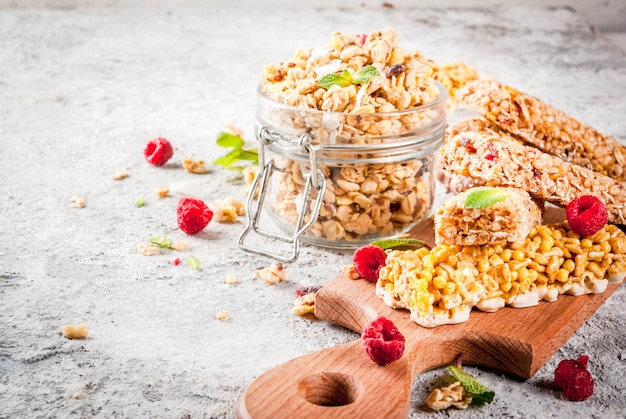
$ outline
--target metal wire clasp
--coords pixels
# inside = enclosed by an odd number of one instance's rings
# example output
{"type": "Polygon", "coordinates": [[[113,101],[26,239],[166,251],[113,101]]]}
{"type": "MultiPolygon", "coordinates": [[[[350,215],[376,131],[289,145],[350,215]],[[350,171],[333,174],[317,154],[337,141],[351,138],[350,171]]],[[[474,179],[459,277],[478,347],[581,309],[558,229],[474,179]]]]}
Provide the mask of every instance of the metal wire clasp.
{"type": "Polygon", "coordinates": [[[259,225],[264,201],[266,197],[270,178],[276,167],[273,157],[265,161],[265,148],[273,142],[285,139],[281,135],[270,130],[265,127],[261,127],[256,134],[259,144],[259,170],[255,177],[246,201],[247,221],[246,227],[240,236],[238,242],[239,247],[243,250],[252,253],[269,257],[285,263],[295,262],[299,254],[301,237],[316,222],[321,206],[326,186],[326,179],[322,172],[317,168],[316,149],[311,144],[311,138],[309,134],[304,134],[297,138],[288,141],[298,146],[302,154],[308,155],[310,164],[310,171],[305,180],[305,186],[302,197],[304,205],[300,209],[294,231],[291,236],[285,236],[263,229],[259,225]],[[292,244],[291,254],[285,257],[262,248],[251,247],[245,244],[245,239],[252,230],[260,236],[292,244]],[[310,216],[306,224],[307,204],[314,189],[318,194],[310,210],[310,216]],[[256,206],[254,202],[257,188],[259,192],[256,206]]]}

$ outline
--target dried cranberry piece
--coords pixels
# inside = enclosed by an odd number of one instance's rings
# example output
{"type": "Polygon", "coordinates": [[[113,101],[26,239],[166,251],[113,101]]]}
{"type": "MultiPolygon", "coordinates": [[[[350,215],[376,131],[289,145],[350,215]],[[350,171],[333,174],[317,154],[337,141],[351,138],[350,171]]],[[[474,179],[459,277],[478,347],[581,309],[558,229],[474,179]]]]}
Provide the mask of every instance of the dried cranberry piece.
{"type": "Polygon", "coordinates": [[[322,287],[320,286],[304,286],[297,288],[294,292],[295,296],[298,297],[302,297],[302,296],[317,292],[322,287]]]}
{"type": "Polygon", "coordinates": [[[405,71],[405,67],[401,64],[396,64],[389,66],[385,71],[385,75],[387,78],[391,78],[392,76],[396,76],[403,73],[405,71]]]}
{"type": "Polygon", "coordinates": [[[494,143],[489,142],[488,144],[487,142],[487,148],[489,149],[489,153],[485,156],[486,159],[490,161],[495,161],[498,157],[498,151],[493,144],[494,143]]]}

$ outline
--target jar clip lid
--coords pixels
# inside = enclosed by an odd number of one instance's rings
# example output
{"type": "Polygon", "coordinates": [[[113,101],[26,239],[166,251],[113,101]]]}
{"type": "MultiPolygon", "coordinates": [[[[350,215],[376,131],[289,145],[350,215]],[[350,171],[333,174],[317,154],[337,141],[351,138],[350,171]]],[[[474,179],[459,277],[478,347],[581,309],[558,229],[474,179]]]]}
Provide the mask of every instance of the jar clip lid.
{"type": "Polygon", "coordinates": [[[239,237],[238,244],[241,249],[248,252],[272,258],[285,263],[295,262],[299,254],[301,236],[309,230],[317,219],[321,207],[326,186],[326,179],[323,173],[317,168],[316,153],[315,147],[311,146],[311,138],[309,134],[304,134],[297,138],[290,140],[300,147],[301,152],[309,155],[310,169],[303,193],[304,202],[307,202],[313,190],[318,193],[310,212],[310,219],[305,224],[306,204],[299,212],[295,230],[291,236],[284,236],[277,233],[265,230],[258,226],[270,178],[275,166],[273,157],[265,163],[265,147],[274,141],[284,139],[281,135],[271,131],[265,127],[261,127],[256,134],[259,142],[259,170],[255,177],[246,201],[247,223],[246,227],[239,237]],[[293,245],[291,253],[288,258],[260,248],[255,248],[245,244],[245,239],[252,230],[257,234],[264,237],[288,243],[293,245]],[[254,201],[257,190],[259,190],[258,199],[255,207],[254,201]]]}

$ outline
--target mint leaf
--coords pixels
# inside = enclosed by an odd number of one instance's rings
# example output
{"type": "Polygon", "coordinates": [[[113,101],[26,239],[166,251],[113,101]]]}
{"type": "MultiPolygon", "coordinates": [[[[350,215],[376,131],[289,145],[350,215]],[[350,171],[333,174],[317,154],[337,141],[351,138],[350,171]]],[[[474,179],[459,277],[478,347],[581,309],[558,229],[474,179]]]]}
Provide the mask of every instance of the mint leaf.
{"type": "Polygon", "coordinates": [[[357,84],[363,84],[368,82],[372,78],[381,75],[377,68],[372,65],[367,66],[363,67],[356,72],[352,77],[352,83],[357,84]]]}
{"type": "Polygon", "coordinates": [[[187,258],[186,262],[188,266],[195,270],[198,270],[200,266],[200,263],[198,259],[192,255],[187,258]]]}
{"type": "Polygon", "coordinates": [[[469,193],[465,200],[464,207],[469,209],[476,208],[483,209],[488,208],[497,203],[507,198],[508,194],[506,190],[502,188],[490,187],[485,187],[483,188],[478,188],[469,193]]]}
{"type": "Polygon", "coordinates": [[[371,242],[370,245],[378,246],[384,250],[399,247],[405,247],[416,248],[427,247],[425,242],[417,239],[405,238],[398,238],[394,239],[386,239],[374,241],[371,242]]]}
{"type": "Polygon", "coordinates": [[[245,142],[241,137],[225,132],[219,132],[216,141],[219,146],[228,148],[235,147],[239,148],[244,146],[245,142]]]}
{"type": "Polygon", "coordinates": [[[229,168],[241,170],[245,166],[233,166],[239,161],[249,161],[253,164],[258,164],[258,149],[256,148],[244,149],[245,142],[244,139],[236,135],[225,132],[219,132],[216,141],[218,146],[232,149],[224,155],[219,157],[213,161],[213,164],[220,165],[226,168],[229,168]]]}
{"type": "Polygon", "coordinates": [[[330,88],[334,85],[338,85],[342,87],[349,86],[352,82],[352,78],[348,70],[344,69],[342,74],[330,73],[323,76],[320,80],[318,84],[322,87],[326,89],[330,88]]]}
{"type": "Polygon", "coordinates": [[[464,372],[461,368],[451,365],[448,368],[454,378],[460,382],[463,386],[472,396],[472,400],[471,404],[477,406],[481,406],[492,402],[495,395],[495,392],[494,392],[484,385],[476,380],[473,376],[464,372]]]}
{"type": "Polygon", "coordinates": [[[150,238],[150,243],[155,245],[161,248],[170,248],[172,245],[172,241],[169,237],[165,236],[160,236],[162,237],[154,237],[150,238]]]}

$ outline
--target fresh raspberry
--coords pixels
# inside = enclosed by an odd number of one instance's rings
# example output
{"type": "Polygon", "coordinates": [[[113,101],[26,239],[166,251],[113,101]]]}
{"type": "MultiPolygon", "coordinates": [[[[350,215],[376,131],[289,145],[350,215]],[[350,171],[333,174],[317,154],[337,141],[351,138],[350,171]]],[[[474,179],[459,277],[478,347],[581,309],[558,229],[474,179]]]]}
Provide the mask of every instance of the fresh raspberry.
{"type": "Polygon", "coordinates": [[[188,234],[193,235],[203,230],[211,220],[213,216],[213,213],[202,200],[188,197],[182,197],[179,201],[176,208],[177,218],[178,224],[181,230],[188,234]]]}
{"type": "Polygon", "coordinates": [[[151,164],[157,166],[161,166],[165,164],[173,155],[173,148],[171,144],[167,139],[163,138],[155,138],[147,143],[144,149],[144,155],[147,161],[151,164]]]}
{"type": "Polygon", "coordinates": [[[582,236],[586,236],[591,235],[602,229],[606,224],[608,220],[608,214],[602,201],[595,196],[585,195],[570,202],[566,208],[566,215],[570,226],[574,231],[582,236]]]}
{"type": "Polygon", "coordinates": [[[399,331],[393,322],[381,316],[369,323],[362,332],[362,344],[365,351],[372,360],[380,365],[386,365],[400,358],[403,354],[405,346],[405,338],[399,331]]]}
{"type": "Polygon", "coordinates": [[[368,245],[357,249],[354,253],[353,258],[353,265],[356,272],[359,276],[373,282],[377,282],[380,268],[386,265],[386,253],[382,248],[372,245],[368,245]]]}
{"type": "Polygon", "coordinates": [[[593,393],[594,385],[594,381],[592,376],[586,368],[588,361],[588,356],[584,355],[575,360],[571,359],[561,361],[555,371],[554,383],[556,387],[562,390],[565,398],[571,401],[582,401],[588,399],[593,393]]]}

